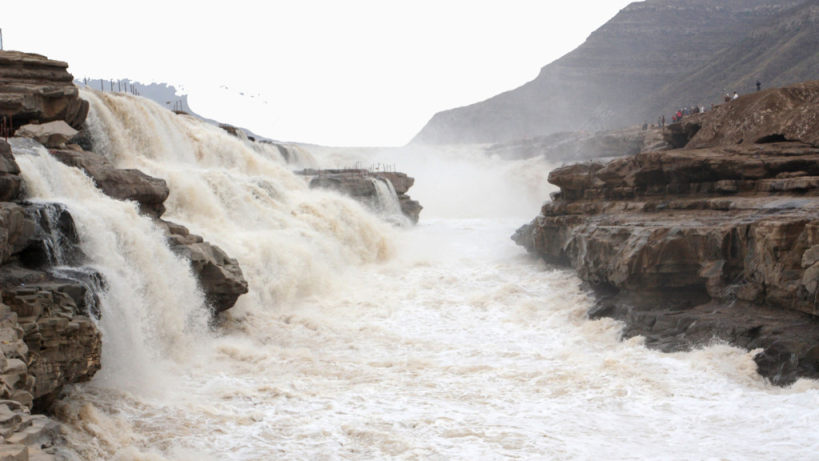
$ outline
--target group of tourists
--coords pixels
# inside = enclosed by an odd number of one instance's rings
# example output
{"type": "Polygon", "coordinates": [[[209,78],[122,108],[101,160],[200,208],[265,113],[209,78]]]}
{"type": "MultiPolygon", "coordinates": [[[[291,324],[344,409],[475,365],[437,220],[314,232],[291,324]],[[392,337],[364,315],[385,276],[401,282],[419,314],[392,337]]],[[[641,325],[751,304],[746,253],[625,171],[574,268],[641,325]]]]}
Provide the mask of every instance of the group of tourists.
{"type": "MultiPolygon", "coordinates": [[[[687,106],[679,109],[672,115],[671,119],[671,123],[675,123],[679,121],[684,117],[688,115],[700,113],[706,111],[705,106],[701,105],[696,105],[692,106],[687,106]]],[[[666,122],[665,114],[659,116],[657,120],[657,126],[661,128],[665,126],[666,122]]]]}
{"type": "MultiPolygon", "coordinates": [[[[698,113],[705,112],[706,110],[705,106],[701,105],[696,105],[694,106],[681,108],[671,116],[671,123],[675,123],[681,121],[685,116],[698,113]]],[[[738,92],[734,90],[733,94],[726,92],[723,99],[725,103],[730,102],[738,98],[739,96],[738,92]]],[[[666,123],[665,115],[661,115],[657,120],[657,126],[663,128],[666,123]]],[[[761,81],[756,81],[756,91],[761,91],[761,81]]],[[[712,104],[710,109],[714,110],[714,105],[712,104]]]]}

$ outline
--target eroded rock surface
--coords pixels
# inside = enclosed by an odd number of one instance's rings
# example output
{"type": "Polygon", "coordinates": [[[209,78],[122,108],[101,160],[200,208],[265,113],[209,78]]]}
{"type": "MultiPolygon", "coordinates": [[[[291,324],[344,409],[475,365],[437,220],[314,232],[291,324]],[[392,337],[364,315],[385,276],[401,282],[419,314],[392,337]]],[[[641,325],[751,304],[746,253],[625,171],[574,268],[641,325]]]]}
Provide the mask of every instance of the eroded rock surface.
{"type": "Polygon", "coordinates": [[[741,347],[764,349],[756,358],[759,372],[777,383],[788,384],[801,375],[819,379],[819,147],[815,140],[816,113],[814,108],[819,86],[811,83],[797,87],[812,89],[795,100],[789,89],[737,100],[716,111],[691,118],[702,126],[684,141],[690,148],[636,154],[604,163],[587,163],[564,166],[551,172],[548,181],[560,187],[535,220],[519,229],[512,239],[548,261],[574,267],[580,277],[603,294],[590,315],[604,315],[626,320],[625,336],[645,335],[647,344],[666,350],[679,350],[721,338],[741,347]],[[772,132],[787,133],[785,142],[769,137],[772,132]]]}
{"type": "Polygon", "coordinates": [[[21,127],[15,132],[15,136],[30,138],[47,147],[64,147],[67,142],[77,135],[79,131],[74,129],[62,120],[58,120],[42,124],[28,124],[21,127]]]}
{"type": "Polygon", "coordinates": [[[152,177],[136,169],[118,169],[107,159],[102,155],[84,150],[77,145],[75,149],[51,149],[51,154],[63,163],[79,168],[86,172],[106,195],[121,200],[132,200],[138,203],[142,212],[157,218],[165,212],[164,202],[170,193],[165,181],[161,179],[152,177]]]}
{"type": "Polygon", "coordinates": [[[80,99],[78,90],[74,85],[72,76],[67,70],[68,65],[64,62],[52,60],[40,55],[15,51],[0,51],[0,114],[11,118],[15,128],[30,122],[47,122],[57,120],[63,120],[76,129],[80,129],[87,115],[89,108],[88,102],[80,99]]]}
{"type": "Polygon", "coordinates": [[[671,124],[665,132],[666,141],[678,148],[698,148],[721,145],[722,146],[759,144],[779,142],[800,142],[819,147],[819,80],[791,85],[783,88],[775,88],[745,95],[717,107],[713,111],[686,117],[679,123],[671,124]]]}
{"type": "Polygon", "coordinates": [[[168,234],[168,242],[172,250],[189,260],[194,273],[197,277],[208,303],[213,309],[216,315],[234,306],[239,296],[248,292],[248,284],[244,277],[237,260],[229,257],[221,248],[205,241],[201,236],[191,234],[186,227],[167,221],[159,221],[168,234]]]}

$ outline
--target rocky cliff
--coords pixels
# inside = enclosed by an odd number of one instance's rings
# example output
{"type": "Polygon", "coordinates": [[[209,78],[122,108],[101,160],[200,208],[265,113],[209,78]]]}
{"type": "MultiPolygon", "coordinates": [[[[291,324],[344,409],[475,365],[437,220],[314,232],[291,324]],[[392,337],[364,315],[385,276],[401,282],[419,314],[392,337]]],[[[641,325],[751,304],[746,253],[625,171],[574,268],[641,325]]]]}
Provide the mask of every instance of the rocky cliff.
{"type": "Polygon", "coordinates": [[[0,56],[0,116],[7,117],[15,128],[30,122],[47,122],[62,119],[75,128],[80,128],[86,117],[89,107],[88,103],[79,98],[78,89],[74,86],[72,75],[66,71],[68,66],[65,62],[52,60],[40,55],[13,51],[1,51],[0,56]]]}
{"type": "Polygon", "coordinates": [[[579,276],[606,294],[590,315],[609,315],[626,321],[625,336],[646,335],[647,344],[666,350],[679,350],[717,338],[751,349],[764,349],[756,358],[761,373],[777,383],[790,383],[798,376],[819,377],[819,151],[817,105],[819,81],[744,96],[712,112],[693,118],[688,125],[674,123],[665,133],[685,147],[663,152],[647,152],[602,163],[573,164],[551,171],[548,181],[560,187],[535,220],[518,230],[512,239],[549,261],[574,267],[579,276]]]}
{"type": "Polygon", "coordinates": [[[566,131],[596,131],[656,121],[661,114],[669,116],[679,108],[699,104],[708,106],[719,101],[726,91],[754,92],[757,79],[767,88],[819,78],[819,7],[814,0],[648,0],[630,4],[590,36],[580,47],[543,68],[534,80],[516,89],[472,105],[437,113],[412,141],[422,143],[442,143],[503,142],[566,131]]]}
{"type": "Polygon", "coordinates": [[[151,177],[137,170],[117,169],[103,156],[95,153],[87,135],[70,127],[82,128],[89,104],[79,98],[65,63],[26,53],[0,51],[0,116],[5,116],[5,135],[23,136],[0,142],[0,438],[0,459],[55,459],[53,445],[60,436],[57,424],[44,417],[30,412],[47,412],[65,385],[89,380],[101,366],[102,337],[95,323],[101,312],[97,294],[105,288],[105,278],[88,265],[70,212],[58,203],[30,203],[25,200],[25,186],[14,156],[45,145],[53,156],[67,165],[81,169],[90,176],[104,193],[116,199],[135,201],[142,212],[167,231],[169,247],[188,260],[215,315],[228,309],[249,289],[237,261],[184,227],[160,219],[169,191],[164,180],[151,177]]]}

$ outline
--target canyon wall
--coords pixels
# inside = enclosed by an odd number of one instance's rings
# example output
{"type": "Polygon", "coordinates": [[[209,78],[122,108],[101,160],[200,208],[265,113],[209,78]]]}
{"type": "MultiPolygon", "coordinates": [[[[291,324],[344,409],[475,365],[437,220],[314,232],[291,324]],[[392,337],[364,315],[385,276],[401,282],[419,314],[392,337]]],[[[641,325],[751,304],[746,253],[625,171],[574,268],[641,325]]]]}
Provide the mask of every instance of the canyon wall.
{"type": "Polygon", "coordinates": [[[515,232],[514,240],[548,261],[573,266],[581,277],[604,295],[591,316],[607,315],[626,320],[625,335],[646,335],[648,344],[667,350],[676,350],[720,338],[744,347],[765,349],[756,359],[761,373],[778,383],[790,383],[798,376],[819,377],[819,174],[819,98],[819,80],[744,96],[713,111],[688,118],[665,129],[667,138],[685,147],[662,152],[646,152],[603,163],[592,162],[565,166],[550,172],[549,181],[560,187],[535,220],[515,232]]]}

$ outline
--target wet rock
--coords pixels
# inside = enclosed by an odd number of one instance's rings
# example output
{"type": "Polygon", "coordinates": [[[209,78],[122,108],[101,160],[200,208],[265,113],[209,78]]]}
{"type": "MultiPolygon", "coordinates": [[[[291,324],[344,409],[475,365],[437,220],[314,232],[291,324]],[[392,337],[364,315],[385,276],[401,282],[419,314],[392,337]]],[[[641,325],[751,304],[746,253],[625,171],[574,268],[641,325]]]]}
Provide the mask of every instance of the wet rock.
{"type": "Polygon", "coordinates": [[[72,217],[64,205],[56,203],[25,203],[24,213],[27,219],[26,223],[31,222],[34,226],[34,232],[30,233],[25,247],[19,252],[18,259],[22,265],[31,268],[45,268],[56,265],[65,266],[75,266],[80,264],[85,257],[79,246],[80,240],[72,217]]]}
{"type": "Polygon", "coordinates": [[[194,273],[197,277],[208,303],[214,309],[214,314],[218,314],[232,307],[236,302],[239,296],[248,292],[248,286],[237,260],[231,258],[219,247],[203,240],[200,236],[191,234],[184,226],[166,221],[157,221],[165,227],[168,237],[168,242],[172,250],[189,260],[194,273]]]}
{"type": "Polygon", "coordinates": [[[406,193],[414,183],[414,178],[400,172],[373,172],[362,169],[327,169],[321,170],[307,169],[296,173],[304,175],[310,178],[309,184],[311,188],[316,188],[333,190],[353,198],[374,210],[378,210],[381,206],[376,185],[373,179],[388,181],[395,190],[402,214],[408,218],[414,223],[418,222],[420,213],[423,208],[420,203],[411,199],[406,193]]]}
{"type": "Polygon", "coordinates": [[[51,147],[55,148],[64,147],[66,143],[78,134],[79,132],[63,121],[59,120],[42,124],[29,124],[21,126],[15,133],[15,136],[33,139],[47,147],[51,147]]]}
{"type": "Polygon", "coordinates": [[[93,178],[98,187],[108,196],[121,200],[132,200],[138,203],[142,212],[154,217],[160,217],[165,210],[164,203],[170,193],[165,180],[149,176],[136,169],[118,169],[102,155],[84,150],[58,149],[51,149],[51,154],[56,158],[67,165],[80,168],[93,178]]]}
{"type": "Polygon", "coordinates": [[[100,367],[101,337],[94,323],[89,316],[87,300],[88,287],[79,282],[55,277],[45,273],[6,266],[0,269],[0,286],[4,303],[17,317],[17,321],[24,334],[23,338],[28,349],[28,374],[34,378],[31,394],[33,398],[47,404],[66,384],[88,381],[100,367]]]}
{"type": "Polygon", "coordinates": [[[815,348],[819,332],[819,183],[819,148],[803,142],[748,143],[726,146],[720,143],[707,147],[643,153],[602,163],[568,165],[550,172],[549,181],[561,188],[536,219],[519,229],[512,239],[549,262],[571,265],[590,286],[614,292],[592,310],[591,315],[604,315],[626,320],[625,336],[644,335],[648,345],[665,350],[679,350],[720,338],[742,347],[764,349],[757,359],[759,372],[779,384],[788,384],[799,376],[819,377],[819,356],[815,348]]]}
{"type": "Polygon", "coordinates": [[[0,264],[7,262],[12,256],[24,250],[29,244],[34,235],[36,229],[34,223],[26,213],[24,208],[18,204],[7,202],[0,202],[0,264]]]}
{"type": "Polygon", "coordinates": [[[31,415],[26,407],[21,407],[14,401],[0,400],[0,431],[3,441],[0,445],[0,460],[14,460],[18,459],[27,460],[54,460],[58,459],[52,454],[56,442],[62,438],[59,432],[59,424],[42,415],[31,415]]]}
{"type": "Polygon", "coordinates": [[[408,191],[414,184],[415,179],[402,172],[373,172],[372,175],[389,180],[392,184],[399,197],[407,193],[408,191]]]}
{"type": "Polygon", "coordinates": [[[8,201],[15,200],[20,194],[22,183],[22,179],[20,176],[20,170],[12,154],[9,144],[4,140],[0,139],[0,201],[8,201]]]}
{"type": "Polygon", "coordinates": [[[88,102],[80,99],[78,89],[74,86],[72,75],[66,71],[68,66],[65,62],[52,60],[40,55],[15,51],[0,51],[0,115],[11,116],[15,128],[34,121],[42,123],[62,119],[75,129],[80,129],[87,115],[89,108],[88,102]]]}

